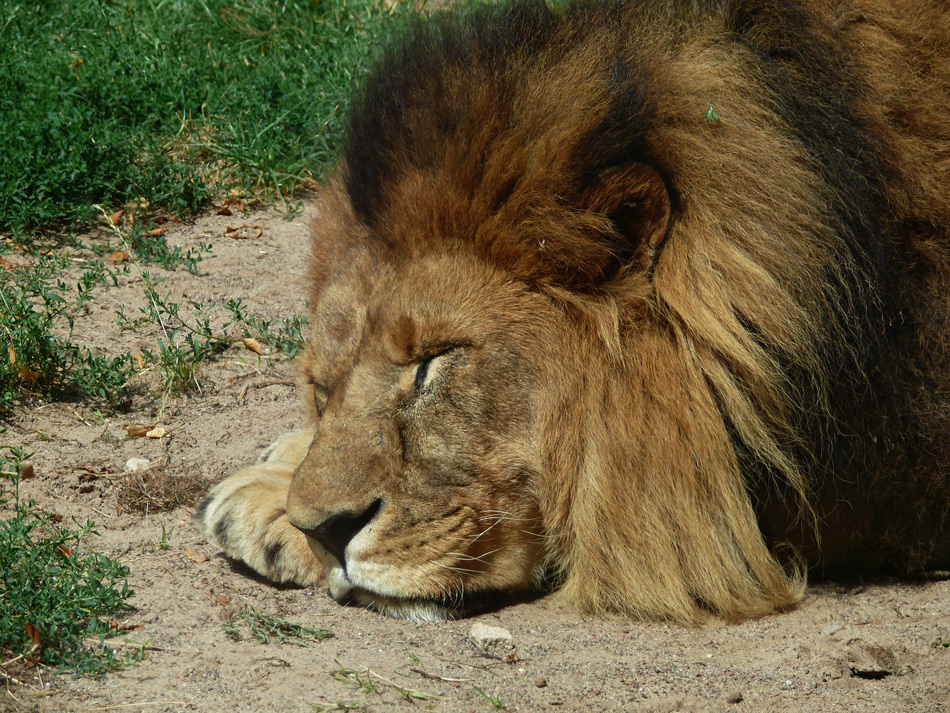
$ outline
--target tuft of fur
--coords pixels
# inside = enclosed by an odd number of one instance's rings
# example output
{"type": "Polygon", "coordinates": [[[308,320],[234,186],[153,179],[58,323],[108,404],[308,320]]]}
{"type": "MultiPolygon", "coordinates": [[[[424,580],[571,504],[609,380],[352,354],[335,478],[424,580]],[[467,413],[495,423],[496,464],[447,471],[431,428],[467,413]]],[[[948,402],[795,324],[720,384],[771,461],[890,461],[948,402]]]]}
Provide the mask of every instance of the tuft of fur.
{"type": "MultiPolygon", "coordinates": [[[[511,557],[491,564],[503,555],[477,554],[485,569],[459,578],[459,594],[537,583],[541,565],[560,582],[565,597],[583,609],[693,622],[709,611],[730,620],[754,617],[793,606],[804,589],[802,565],[840,574],[847,570],[906,571],[950,566],[950,10],[935,0],[668,0],[625,3],[577,2],[554,11],[538,0],[439,14],[415,26],[385,53],[356,96],[339,176],[325,191],[315,229],[311,282],[315,331],[304,373],[317,390],[312,450],[276,499],[289,493],[293,524],[308,530],[330,517],[339,502],[362,513],[374,499],[383,504],[377,527],[399,532],[391,503],[411,512],[434,487],[391,494],[397,471],[411,483],[445,481],[446,462],[493,479],[484,499],[503,497],[528,525],[522,540],[502,520],[492,534],[511,557]],[[413,464],[414,438],[424,450],[436,435],[403,433],[401,403],[379,394],[411,394],[411,377],[398,377],[431,339],[458,349],[468,359],[450,365],[441,419],[459,417],[455,460],[444,460],[435,479],[429,457],[413,464]],[[382,462],[355,442],[391,424],[402,450],[382,462]],[[471,405],[494,397],[525,413],[502,425],[500,415],[461,418],[471,405]],[[473,364],[497,365],[491,384],[449,390],[473,364]],[[328,461],[342,448],[353,457],[330,472],[328,461]]],[[[433,600],[423,578],[400,589],[396,599],[428,604],[433,600]]],[[[370,578],[357,586],[365,604],[393,596],[370,578]]],[[[258,510],[231,497],[232,520],[249,522],[258,510]]],[[[419,569],[446,588],[426,567],[446,554],[419,548],[419,569]]],[[[224,549],[248,562],[260,547],[250,543],[224,549]]],[[[421,531],[410,515],[402,526],[421,531]]]]}

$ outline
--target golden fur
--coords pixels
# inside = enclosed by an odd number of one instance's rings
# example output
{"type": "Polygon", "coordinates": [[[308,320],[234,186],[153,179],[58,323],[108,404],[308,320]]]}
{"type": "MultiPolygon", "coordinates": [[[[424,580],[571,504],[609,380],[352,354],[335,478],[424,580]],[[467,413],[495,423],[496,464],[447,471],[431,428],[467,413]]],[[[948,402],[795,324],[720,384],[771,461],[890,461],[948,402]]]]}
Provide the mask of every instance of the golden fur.
{"type": "Polygon", "coordinates": [[[311,339],[302,365],[310,425],[282,439],[262,461],[224,480],[197,513],[201,528],[229,554],[274,580],[328,585],[332,593],[403,617],[438,618],[465,611],[488,595],[556,584],[577,607],[693,623],[708,611],[732,621],[785,609],[799,600],[805,583],[799,562],[829,573],[950,567],[950,10],[935,0],[671,1],[617,4],[581,3],[557,12],[533,1],[433,18],[386,52],[354,103],[347,146],[336,179],[325,189],[313,230],[311,339]]]}

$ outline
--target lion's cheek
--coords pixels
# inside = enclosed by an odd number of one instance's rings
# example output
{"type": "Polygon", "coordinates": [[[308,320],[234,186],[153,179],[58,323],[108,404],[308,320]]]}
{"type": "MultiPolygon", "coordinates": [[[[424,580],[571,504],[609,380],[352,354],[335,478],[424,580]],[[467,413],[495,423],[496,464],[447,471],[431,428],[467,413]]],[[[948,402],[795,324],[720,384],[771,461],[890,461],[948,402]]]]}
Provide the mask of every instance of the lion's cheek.
{"type": "Polygon", "coordinates": [[[466,507],[462,518],[449,518],[408,529],[372,525],[356,535],[348,546],[345,570],[331,558],[328,576],[333,596],[339,598],[331,584],[339,576],[343,593],[344,583],[373,594],[400,599],[446,599],[492,591],[517,591],[536,587],[541,579],[538,563],[542,560],[543,537],[536,531],[539,518],[536,510],[528,507],[501,509],[488,507],[481,513],[466,507]]]}

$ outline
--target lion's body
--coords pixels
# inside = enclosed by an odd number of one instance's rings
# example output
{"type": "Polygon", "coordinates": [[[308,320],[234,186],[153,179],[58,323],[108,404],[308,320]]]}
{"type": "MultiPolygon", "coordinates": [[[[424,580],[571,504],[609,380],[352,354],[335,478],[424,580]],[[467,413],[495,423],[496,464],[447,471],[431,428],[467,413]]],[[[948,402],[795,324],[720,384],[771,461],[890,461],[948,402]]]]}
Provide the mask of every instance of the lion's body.
{"type": "Polygon", "coordinates": [[[552,577],[578,607],[693,622],[706,609],[731,620],[781,610],[799,599],[804,580],[788,570],[787,552],[825,570],[916,570],[950,565],[950,9],[937,1],[667,1],[575,5],[555,13],[538,1],[432,19],[384,56],[355,103],[340,175],[325,191],[314,230],[312,339],[303,369],[315,406],[308,429],[291,435],[269,459],[224,481],[205,501],[198,518],[226,552],[276,580],[328,581],[332,593],[406,616],[439,616],[483,592],[525,589],[552,577]]]}

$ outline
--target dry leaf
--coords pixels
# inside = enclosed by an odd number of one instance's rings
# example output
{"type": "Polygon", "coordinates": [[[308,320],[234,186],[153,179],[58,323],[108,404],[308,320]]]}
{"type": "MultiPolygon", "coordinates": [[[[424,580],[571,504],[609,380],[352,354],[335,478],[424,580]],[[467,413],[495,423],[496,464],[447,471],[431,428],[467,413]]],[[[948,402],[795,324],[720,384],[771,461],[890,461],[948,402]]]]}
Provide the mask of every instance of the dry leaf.
{"type": "Polygon", "coordinates": [[[11,366],[16,363],[16,354],[13,347],[8,347],[8,359],[11,366]]]}
{"type": "Polygon", "coordinates": [[[25,462],[21,464],[20,473],[20,480],[28,480],[34,478],[35,476],[34,466],[29,462],[25,462]]]}
{"type": "Polygon", "coordinates": [[[246,349],[255,353],[259,355],[265,354],[261,345],[256,339],[252,338],[242,338],[242,341],[246,349]]]}
{"type": "Polygon", "coordinates": [[[112,253],[107,257],[107,261],[114,264],[118,264],[123,262],[129,259],[130,257],[128,253],[124,251],[117,251],[112,253]]]}
{"type": "Polygon", "coordinates": [[[109,221],[112,225],[117,226],[121,224],[125,211],[123,210],[118,210],[109,217],[109,221]]]}
{"type": "Polygon", "coordinates": [[[204,562],[208,560],[208,556],[199,555],[189,548],[185,548],[185,553],[188,558],[195,562],[204,562]]]}
{"type": "Polygon", "coordinates": [[[96,475],[92,473],[85,473],[79,477],[79,483],[85,483],[93,481],[97,479],[96,475]]]}
{"type": "Polygon", "coordinates": [[[165,234],[165,228],[155,228],[146,232],[150,237],[159,237],[165,234]]]}
{"type": "Polygon", "coordinates": [[[26,634],[35,645],[40,646],[41,644],[41,639],[40,635],[38,631],[32,623],[26,622],[25,625],[26,634]]]}
{"type": "Polygon", "coordinates": [[[135,353],[130,356],[135,361],[136,365],[139,370],[145,370],[145,364],[144,359],[141,353],[135,353]]]}
{"type": "Polygon", "coordinates": [[[232,207],[236,210],[242,213],[245,211],[245,206],[243,200],[235,195],[233,194],[228,197],[217,214],[219,215],[228,216],[232,215],[232,207]]]}
{"type": "Polygon", "coordinates": [[[130,438],[140,438],[145,436],[156,427],[154,426],[131,425],[127,427],[127,436],[130,438]]]}
{"type": "Polygon", "coordinates": [[[62,555],[66,557],[70,557],[73,553],[72,549],[65,545],[59,544],[57,547],[58,552],[62,555]]]}
{"type": "Polygon", "coordinates": [[[73,468],[73,470],[83,470],[88,473],[92,473],[94,475],[100,475],[104,473],[115,473],[115,467],[110,465],[78,465],[73,468]]]}
{"type": "Polygon", "coordinates": [[[215,604],[221,606],[229,606],[230,602],[229,598],[224,595],[219,595],[214,598],[215,604]]]}
{"type": "Polygon", "coordinates": [[[40,374],[24,366],[20,371],[17,376],[18,379],[22,381],[33,382],[40,378],[40,374]]]}
{"type": "Polygon", "coordinates": [[[146,433],[145,436],[150,439],[159,439],[166,435],[166,431],[161,427],[156,427],[146,433]]]}
{"type": "Polygon", "coordinates": [[[226,226],[225,237],[228,237],[236,239],[259,239],[262,235],[262,229],[258,226],[254,226],[248,227],[245,223],[238,226],[226,226]]]}
{"type": "Polygon", "coordinates": [[[63,521],[64,517],[60,514],[56,513],[47,513],[49,517],[49,522],[56,524],[63,521]]]}

